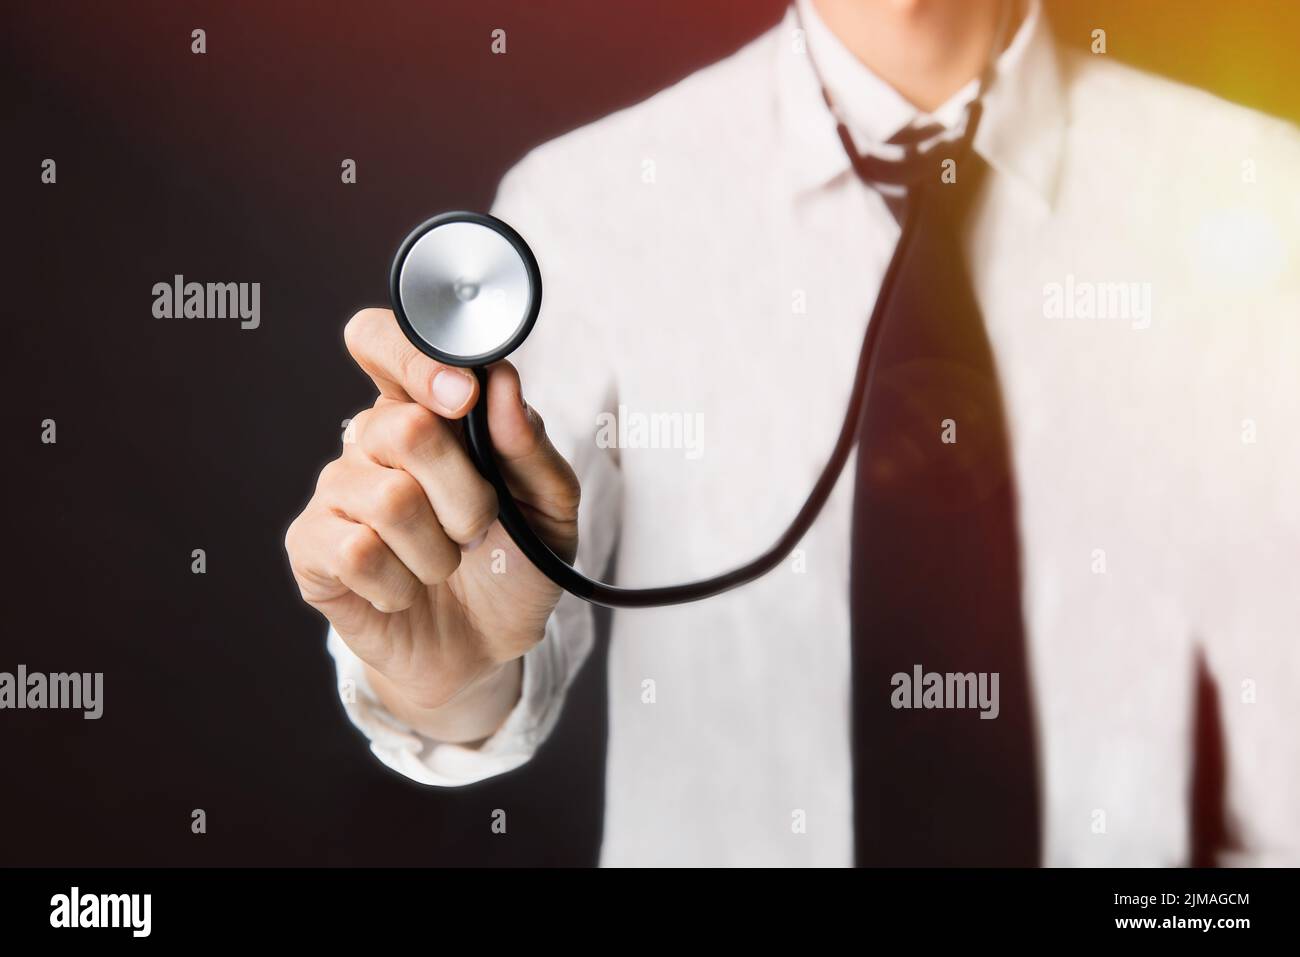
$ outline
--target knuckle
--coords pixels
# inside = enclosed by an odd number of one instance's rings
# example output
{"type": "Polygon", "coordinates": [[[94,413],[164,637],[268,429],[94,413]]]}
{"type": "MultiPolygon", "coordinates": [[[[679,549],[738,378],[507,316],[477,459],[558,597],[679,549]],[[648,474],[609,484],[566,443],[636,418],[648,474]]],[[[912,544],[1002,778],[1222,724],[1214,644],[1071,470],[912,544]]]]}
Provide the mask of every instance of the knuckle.
{"type": "Polygon", "coordinates": [[[299,553],[299,544],[301,536],[301,524],[304,515],[300,514],[291,522],[286,530],[283,542],[284,549],[290,560],[291,567],[296,571],[296,558],[299,553]]]}
{"type": "Polygon", "coordinates": [[[431,562],[431,572],[432,580],[423,584],[439,584],[452,576],[459,568],[462,558],[459,549],[449,548],[441,551],[431,562]]]}
{"type": "Polygon", "coordinates": [[[365,526],[358,526],[353,530],[349,531],[338,545],[337,559],[340,571],[347,575],[365,575],[375,572],[382,561],[384,546],[378,535],[371,529],[365,526]]]}
{"type": "Polygon", "coordinates": [[[394,367],[398,370],[402,383],[412,383],[423,377],[431,379],[432,375],[429,370],[430,359],[410,345],[405,338],[399,338],[393,340],[391,353],[394,367]]]}
{"type": "Polygon", "coordinates": [[[421,406],[411,402],[395,409],[392,427],[392,440],[398,451],[410,454],[419,453],[431,447],[438,447],[445,435],[445,430],[435,414],[421,406]]]}
{"type": "Polygon", "coordinates": [[[351,417],[350,426],[351,435],[353,442],[347,444],[353,444],[360,441],[361,437],[365,435],[368,426],[375,416],[375,409],[372,407],[359,411],[351,417]]]}
{"type": "Polygon", "coordinates": [[[547,435],[546,425],[543,416],[532,404],[527,406],[529,419],[534,435],[539,439],[547,435]]]}
{"type": "Polygon", "coordinates": [[[327,463],[321,470],[318,476],[316,487],[317,492],[323,492],[339,486],[345,468],[340,459],[334,459],[327,463]]]}
{"type": "Polygon", "coordinates": [[[541,448],[546,439],[545,425],[541,415],[532,405],[525,405],[525,413],[526,429],[523,436],[524,440],[523,444],[529,454],[541,448]]]}
{"type": "Polygon", "coordinates": [[[384,477],[376,485],[373,492],[375,516],[379,522],[389,525],[401,525],[407,523],[418,515],[424,499],[423,491],[415,480],[407,473],[394,470],[392,474],[384,477]]]}
{"type": "Polygon", "coordinates": [[[496,520],[498,513],[498,504],[495,490],[485,483],[486,489],[470,502],[457,509],[444,528],[452,539],[462,544],[473,541],[486,532],[496,520]]]}
{"type": "Polygon", "coordinates": [[[317,604],[323,597],[319,585],[314,578],[305,573],[294,569],[294,580],[301,600],[312,605],[317,604]]]}
{"type": "Polygon", "coordinates": [[[575,519],[579,511],[582,497],[581,486],[576,474],[568,463],[562,461],[561,476],[556,489],[557,506],[567,513],[571,513],[575,519]]]}
{"type": "Polygon", "coordinates": [[[530,454],[534,454],[546,451],[550,444],[544,419],[541,413],[532,405],[526,405],[526,416],[528,428],[526,445],[530,454]]]}
{"type": "Polygon", "coordinates": [[[557,517],[569,520],[576,520],[578,516],[582,497],[581,485],[572,467],[565,458],[557,452],[553,452],[549,457],[551,461],[549,468],[553,469],[552,479],[546,483],[544,498],[550,512],[557,517]]]}

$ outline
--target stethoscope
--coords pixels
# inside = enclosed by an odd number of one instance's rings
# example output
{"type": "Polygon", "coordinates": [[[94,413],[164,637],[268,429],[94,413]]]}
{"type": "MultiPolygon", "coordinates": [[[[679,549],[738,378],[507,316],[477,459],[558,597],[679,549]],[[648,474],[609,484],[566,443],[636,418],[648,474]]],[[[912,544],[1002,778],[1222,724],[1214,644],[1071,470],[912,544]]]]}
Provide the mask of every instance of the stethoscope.
{"type": "MultiPolygon", "coordinates": [[[[537,261],[524,239],[506,223],[490,215],[463,211],[442,213],[420,224],[403,240],[393,260],[389,282],[392,307],[402,331],[417,349],[443,364],[472,369],[480,385],[480,398],[465,419],[464,437],[471,460],[497,493],[500,523],[530,562],[562,589],[591,603],[618,608],[674,605],[711,597],[759,578],[781,564],[807,532],[825,505],[854,446],[873,369],[874,348],[881,317],[890,304],[900,267],[909,250],[919,204],[911,204],[871,314],[859,353],[848,410],[829,458],[813,488],[787,530],[760,556],[734,569],[706,579],[671,586],[624,588],[590,579],[557,555],[533,530],[510,491],[495,456],[486,410],[487,366],[510,355],[530,335],[540,311],[543,284],[537,261]]],[[[980,116],[980,102],[1006,27],[1006,13],[977,94],[968,107],[960,138],[968,145],[980,116]]],[[[847,128],[827,93],[826,100],[839,125],[841,139],[847,137],[847,128]]]]}

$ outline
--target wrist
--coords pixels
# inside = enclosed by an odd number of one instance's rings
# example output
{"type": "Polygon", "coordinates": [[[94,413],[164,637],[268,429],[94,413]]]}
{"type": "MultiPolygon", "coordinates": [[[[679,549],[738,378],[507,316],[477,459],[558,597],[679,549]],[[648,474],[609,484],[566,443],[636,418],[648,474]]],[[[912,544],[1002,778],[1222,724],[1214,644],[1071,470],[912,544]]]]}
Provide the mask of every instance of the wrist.
{"type": "Polygon", "coordinates": [[[447,702],[432,708],[418,705],[403,690],[367,664],[366,675],[376,695],[393,716],[420,733],[435,740],[470,747],[478,747],[498,730],[518,702],[522,687],[522,657],[499,664],[493,664],[477,676],[447,702]]]}

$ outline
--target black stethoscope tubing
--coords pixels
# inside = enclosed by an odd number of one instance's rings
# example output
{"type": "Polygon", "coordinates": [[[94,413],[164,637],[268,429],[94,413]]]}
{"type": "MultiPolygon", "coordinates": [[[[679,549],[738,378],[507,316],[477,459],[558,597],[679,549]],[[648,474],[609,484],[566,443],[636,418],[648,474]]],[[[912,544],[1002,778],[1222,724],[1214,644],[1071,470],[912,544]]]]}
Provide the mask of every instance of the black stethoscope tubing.
{"type": "Polygon", "coordinates": [[[759,578],[779,565],[801,540],[824,507],[853,449],[874,368],[875,343],[881,318],[892,297],[900,267],[909,250],[920,203],[910,204],[897,245],[883,280],[865,332],[854,377],[849,408],[826,466],[790,526],[771,547],[754,559],[727,572],[690,583],[644,588],[626,588],[603,583],[587,577],[561,558],[535,533],[510,491],[493,449],[486,407],[487,370],[480,365],[473,368],[480,385],[480,398],[466,418],[465,434],[467,449],[477,468],[497,492],[500,522],[522,553],[543,574],[566,591],[589,602],[613,608],[651,607],[693,602],[719,594],[759,578]]]}

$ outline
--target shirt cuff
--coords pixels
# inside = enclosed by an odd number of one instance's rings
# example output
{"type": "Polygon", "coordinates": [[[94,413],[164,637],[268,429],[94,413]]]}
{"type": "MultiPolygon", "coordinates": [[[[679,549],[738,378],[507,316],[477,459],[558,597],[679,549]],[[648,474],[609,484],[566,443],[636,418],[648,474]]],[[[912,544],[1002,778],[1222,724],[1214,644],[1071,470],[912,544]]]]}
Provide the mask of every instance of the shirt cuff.
{"type": "Polygon", "coordinates": [[[331,626],[325,645],[336,663],[339,695],[348,718],[369,740],[371,752],[387,767],[422,784],[447,787],[464,786],[513,770],[529,760],[557,722],[570,676],[560,635],[564,631],[566,639],[578,637],[573,630],[591,629],[589,609],[575,608],[566,595],[548,620],[542,641],[523,656],[521,697],[498,730],[476,748],[434,740],[394,717],[372,689],[363,663],[331,626]]]}

